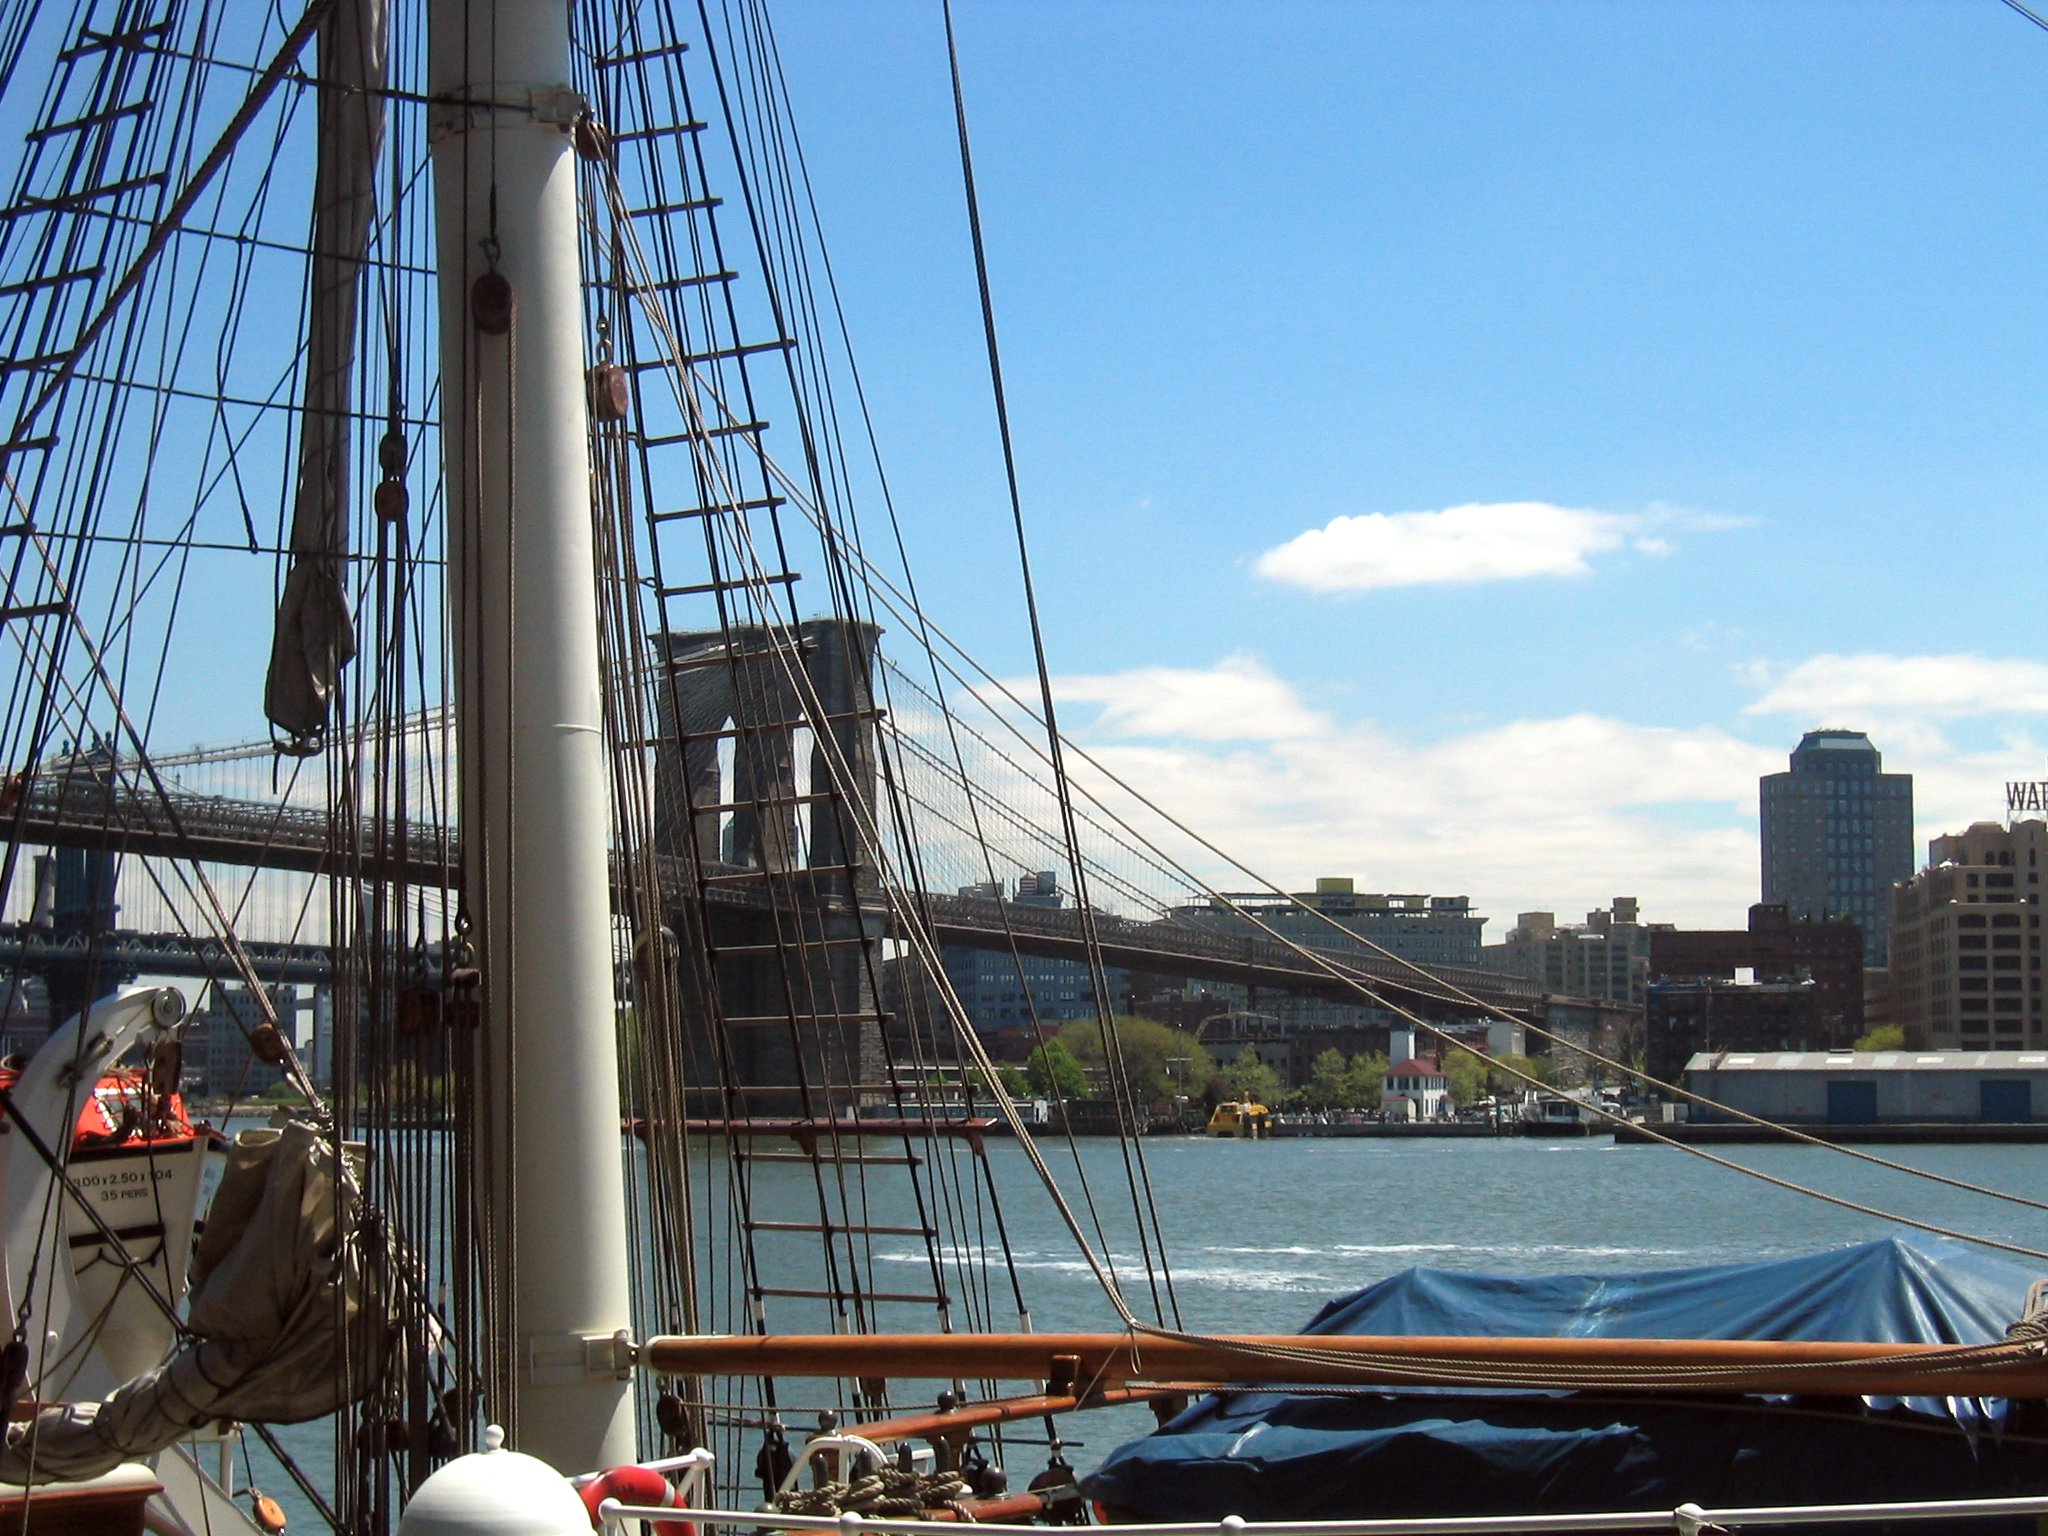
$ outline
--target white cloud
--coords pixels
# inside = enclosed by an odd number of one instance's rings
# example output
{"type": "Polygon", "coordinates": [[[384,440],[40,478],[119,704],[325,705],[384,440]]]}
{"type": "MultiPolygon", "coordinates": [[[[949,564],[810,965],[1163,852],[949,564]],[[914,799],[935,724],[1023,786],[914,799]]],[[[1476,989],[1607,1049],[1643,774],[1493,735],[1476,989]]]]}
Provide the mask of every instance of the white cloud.
{"type": "Polygon", "coordinates": [[[1665,524],[1693,532],[1722,532],[1742,530],[1757,526],[1760,520],[1750,515],[1709,512],[1660,501],[1650,503],[1645,515],[1646,521],[1655,524],[1665,524]]]}
{"type": "MultiPolygon", "coordinates": [[[[1285,679],[1256,659],[1237,655],[1206,668],[1146,668],[1056,680],[1064,728],[1106,766],[1247,866],[1286,889],[1301,889],[1317,875],[1351,875],[1363,890],[1468,894],[1488,917],[1496,940],[1521,910],[1552,910],[1570,921],[1619,894],[1641,897],[1647,919],[1697,927],[1740,926],[1759,893],[1757,779],[1783,769],[1800,730],[1826,724],[1869,730],[1891,770],[1914,774],[1917,841],[2002,815],[2005,779],[2048,775],[2048,730],[2028,718],[2048,712],[2048,668],[2031,662],[1962,657],[1824,656],[1755,673],[1754,717],[1799,712],[1795,730],[1767,724],[1762,746],[1714,723],[1660,728],[1588,712],[1477,725],[1429,739],[1311,708],[1285,679]]],[[[1245,889],[1250,880],[1160,825],[1070,757],[1070,770],[1181,860],[1224,889],[1245,889]]],[[[1160,878],[1132,863],[1129,877],[1151,890],[1160,878]]]]}
{"type": "Polygon", "coordinates": [[[1121,737],[1171,737],[1210,741],[1268,741],[1314,736],[1331,728],[1328,720],[1304,706],[1291,688],[1254,659],[1235,655],[1208,669],[1154,667],[1113,674],[1067,676],[1055,681],[1055,698],[1063,707],[1069,703],[1100,705],[1096,728],[1121,737]]]}
{"type": "Polygon", "coordinates": [[[1671,529],[1716,530],[1744,525],[1743,519],[1701,514],[1659,504],[1642,513],[1620,514],[1523,501],[1465,504],[1437,510],[1340,516],[1263,553],[1254,564],[1259,576],[1318,592],[1350,592],[1409,585],[1476,582],[1585,575],[1591,571],[1590,557],[1630,546],[1651,557],[1669,554],[1673,546],[1665,533],[1671,529]]]}
{"type": "MultiPolygon", "coordinates": [[[[1783,753],[1758,748],[1716,728],[1655,729],[1591,714],[1523,720],[1420,743],[1368,722],[1337,723],[1306,708],[1280,678],[1241,657],[1207,670],[1146,669],[1057,682],[1062,703],[1100,706],[1093,720],[1066,709],[1067,729],[1112,770],[1265,877],[1293,890],[1320,874],[1351,875],[1363,890],[1470,894],[1493,921],[1496,939],[1520,910],[1552,909],[1574,918],[1620,893],[1641,896],[1649,919],[1710,926],[1739,925],[1757,892],[1756,781],[1783,764],[1783,753]],[[1239,698],[1266,729],[1212,728],[1239,698]]],[[[1244,878],[1171,841],[1166,845],[1224,888],[1241,888],[1244,878]]]]}
{"type": "Polygon", "coordinates": [[[2020,659],[1984,657],[1973,653],[1913,656],[1868,653],[1855,655],[1821,654],[1779,672],[1763,667],[1756,675],[1769,691],[1745,709],[1747,714],[1791,714],[1833,723],[1865,716],[1889,719],[1952,720],[1971,717],[2048,712],[2048,664],[2020,659]]]}

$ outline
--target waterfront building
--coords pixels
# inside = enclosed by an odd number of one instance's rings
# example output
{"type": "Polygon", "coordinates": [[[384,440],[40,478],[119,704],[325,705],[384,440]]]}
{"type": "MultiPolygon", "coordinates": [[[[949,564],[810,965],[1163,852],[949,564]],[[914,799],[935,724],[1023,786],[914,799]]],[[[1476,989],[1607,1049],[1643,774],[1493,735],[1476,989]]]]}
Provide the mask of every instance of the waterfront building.
{"type": "Polygon", "coordinates": [[[1864,732],[1826,729],[1807,732],[1791,755],[1789,771],[1760,779],[1760,818],[1763,902],[1784,906],[1793,919],[1848,918],[1863,932],[1865,965],[1884,967],[1891,919],[1890,888],[1913,874],[1913,811],[1911,774],[1883,773],[1881,755],[1864,732]]]}
{"type": "Polygon", "coordinates": [[[1415,1032],[1404,1029],[1393,1031],[1390,1041],[1391,1061],[1382,1085],[1381,1110],[1383,1117],[1408,1120],[1435,1120],[1443,1111],[1449,1083],[1442,1067],[1440,1051],[1417,1051],[1415,1032]]]}
{"type": "MultiPolygon", "coordinates": [[[[1863,974],[1863,1033],[1868,1033],[1898,1024],[1890,969],[1866,969],[1863,974]]],[[[1895,927],[1891,944],[1897,946],[1897,935],[1895,927]]]]}
{"type": "Polygon", "coordinates": [[[1804,1050],[1820,1042],[1821,1023],[1819,991],[1812,979],[1761,981],[1745,968],[1732,978],[1708,977],[1656,980],[1650,982],[1645,1024],[1645,1071],[1660,1082],[1672,1082],[1696,1058],[1727,1052],[1782,1052],[1804,1050]]]}
{"type": "Polygon", "coordinates": [[[1176,907],[1170,916],[1174,921],[1228,933],[1254,933],[1266,930],[1304,946],[1340,950],[1372,946],[1412,962],[1444,966],[1478,966],[1481,962],[1481,938],[1485,919],[1473,911],[1469,896],[1358,893],[1349,877],[1320,877],[1313,891],[1278,897],[1270,892],[1232,893],[1176,907]]]}
{"type": "Polygon", "coordinates": [[[1681,930],[1664,925],[1650,939],[1648,969],[1651,982],[1714,979],[1731,982],[1745,969],[1760,983],[1814,983],[1815,1018],[1777,1049],[1847,1048],[1866,1030],[1864,937],[1859,925],[1847,919],[1795,919],[1782,904],[1760,903],[1751,906],[1745,930],[1681,930]]]}
{"type": "MultiPolygon", "coordinates": [[[[1094,1018],[1098,1013],[1094,978],[1086,962],[962,946],[946,946],[939,953],[946,979],[979,1034],[1039,1023],[1051,1027],[1079,1018],[1094,1018]]],[[[921,963],[913,956],[889,962],[884,973],[884,1009],[898,1022],[911,1016],[936,1022],[944,1039],[947,1011],[929,994],[921,963]]],[[[998,884],[985,882],[960,888],[958,894],[1028,908],[1059,909],[1066,898],[1053,871],[1019,876],[1009,897],[998,884]]],[[[1129,1012],[1131,980],[1129,971],[1111,966],[1106,972],[1109,1012],[1129,1012]]]]}
{"type": "MultiPolygon", "coordinates": [[[[1196,984],[1148,975],[1134,979],[1132,1011],[1188,1030],[1231,1027],[1231,1020],[1258,1020],[1267,1034],[1369,1041],[1372,1049],[1384,1048],[1387,1031],[1399,1018],[1387,1009],[1345,998],[1296,994],[1215,981],[1196,984]]],[[[1366,1044],[1341,1044],[1347,1053],[1366,1044]]]]}
{"type": "Polygon", "coordinates": [[[1670,924],[1643,924],[1635,897],[1617,896],[1609,908],[1589,911],[1584,924],[1560,925],[1551,911],[1522,912],[1502,944],[1482,947],[1480,963],[1489,968],[1529,977],[1551,993],[1643,1005],[1648,977],[1652,935],[1670,924]]]}
{"type": "Polygon", "coordinates": [[[1776,1123],[1848,1125],[1897,1123],[1918,1124],[1959,1123],[2019,1124],[2048,1115],[2048,1052],[1901,1052],[1755,1053],[1726,1051],[1696,1055],[1686,1066],[1687,1085],[1713,1102],[1693,1109],[1695,1120],[1730,1119],[1712,1106],[1726,1106],[1776,1123]]]}
{"type": "Polygon", "coordinates": [[[326,1092],[332,1091],[334,1074],[334,993],[332,987],[322,986],[312,992],[310,1033],[306,1042],[305,1059],[306,1069],[316,1089],[326,1092]]]}
{"type": "Polygon", "coordinates": [[[2008,827],[1986,822],[1930,841],[1928,866],[1892,892],[1893,956],[1890,979],[1893,1013],[1911,1043],[1968,1051],[2040,1048],[2048,1044],[2048,994],[2044,994],[2040,898],[2043,866],[2048,863],[2048,822],[2026,819],[2008,827]]]}
{"type": "Polygon", "coordinates": [[[1309,1083],[1317,1057],[1332,1049],[1347,1057],[1385,1049],[1388,1036],[1384,1023],[1350,1026],[1300,1022],[1288,1015],[1283,1006],[1296,999],[1280,998],[1269,1000],[1282,1006],[1280,1011],[1268,1012],[1240,1009],[1216,1013],[1195,1021],[1190,1032],[1219,1066],[1251,1054],[1277,1074],[1289,1089],[1302,1087],[1309,1083]]]}
{"type": "MultiPolygon", "coordinates": [[[[1336,952],[1387,953],[1419,964],[1478,967],[1484,919],[1466,896],[1358,893],[1348,877],[1321,877],[1312,891],[1279,896],[1269,892],[1227,894],[1174,907],[1166,921],[1234,935],[1253,935],[1268,931],[1294,943],[1336,952]]],[[[1269,1040],[1291,1039],[1285,1053],[1295,1065],[1289,1080],[1298,1081],[1306,1063],[1323,1049],[1381,1049],[1397,1015],[1350,997],[1289,994],[1210,980],[1195,984],[1167,974],[1138,977],[1145,1012],[1190,1029],[1219,1015],[1260,1016],[1269,1040]],[[1175,993],[1199,1000],[1193,1011],[1176,1005],[1175,993]]],[[[1263,1042],[1258,1048],[1263,1059],[1279,1054],[1279,1046],[1263,1042]]]]}
{"type": "MultiPolygon", "coordinates": [[[[204,1005],[195,1010],[184,1032],[184,1074],[205,1094],[257,1097],[284,1080],[282,1069],[255,1056],[249,1037],[266,1019],[259,997],[246,987],[215,982],[206,989],[204,1005]]],[[[294,1035],[298,1003],[297,988],[288,984],[267,988],[271,1012],[288,1039],[294,1035]]]]}
{"type": "MultiPolygon", "coordinates": [[[[1094,980],[1086,963],[1031,955],[1014,956],[999,951],[949,946],[941,951],[942,966],[953,991],[977,1030],[1039,1023],[1054,1025],[1080,1018],[1095,1018],[1098,1012],[1094,980]]],[[[1106,973],[1109,989],[1108,1010],[1114,1014],[1129,1011],[1128,972],[1112,967],[1106,973]]]]}

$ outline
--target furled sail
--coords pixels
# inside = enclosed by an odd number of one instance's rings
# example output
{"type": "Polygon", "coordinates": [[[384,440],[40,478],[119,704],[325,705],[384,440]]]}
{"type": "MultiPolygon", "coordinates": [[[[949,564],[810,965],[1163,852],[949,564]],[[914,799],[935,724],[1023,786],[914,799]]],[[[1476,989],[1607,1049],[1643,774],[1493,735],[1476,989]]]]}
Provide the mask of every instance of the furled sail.
{"type": "Polygon", "coordinates": [[[387,33],[386,0],[338,0],[320,28],[318,133],[311,304],[298,475],[290,540],[291,561],[277,618],[265,697],[266,716],[297,745],[311,749],[323,735],[340,671],[356,654],[353,627],[342,578],[346,557],[350,385],[356,337],[358,280],[374,208],[375,169],[384,134],[387,33]]]}
{"type": "Polygon", "coordinates": [[[188,1326],[195,1339],[164,1365],[123,1385],[101,1402],[46,1407],[25,1423],[10,1425],[0,1456],[0,1481],[23,1483],[82,1479],[154,1453],[218,1420],[301,1422],[330,1413],[377,1381],[391,1336],[373,1299],[385,1266],[365,1245],[355,1201],[339,1177],[333,1148],[315,1126],[295,1121],[280,1130],[244,1132],[232,1147],[194,1261],[188,1326]]]}

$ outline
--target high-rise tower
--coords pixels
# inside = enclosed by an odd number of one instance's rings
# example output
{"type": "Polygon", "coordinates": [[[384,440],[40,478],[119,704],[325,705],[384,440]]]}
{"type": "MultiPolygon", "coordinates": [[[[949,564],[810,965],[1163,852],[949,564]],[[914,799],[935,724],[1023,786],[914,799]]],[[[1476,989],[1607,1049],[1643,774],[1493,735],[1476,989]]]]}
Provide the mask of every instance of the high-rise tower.
{"type": "Polygon", "coordinates": [[[1891,886],[1914,874],[1912,775],[1882,773],[1880,753],[1863,732],[1829,729],[1807,732],[1790,758],[1790,770],[1760,779],[1763,902],[1783,904],[1793,918],[1847,917],[1859,923],[1864,936],[1865,965],[1879,968],[1887,964],[1891,886]]]}

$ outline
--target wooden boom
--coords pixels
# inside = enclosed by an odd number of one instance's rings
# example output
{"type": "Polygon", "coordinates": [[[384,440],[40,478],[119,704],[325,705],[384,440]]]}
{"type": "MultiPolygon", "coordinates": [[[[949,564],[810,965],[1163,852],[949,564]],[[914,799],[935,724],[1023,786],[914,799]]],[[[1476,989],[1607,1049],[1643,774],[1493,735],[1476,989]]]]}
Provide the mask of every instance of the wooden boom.
{"type": "Polygon", "coordinates": [[[1027,1419],[1059,1415],[1087,1407],[1103,1407],[1142,1403],[1180,1395],[1172,1388],[1129,1389],[1109,1387],[1084,1398],[1072,1394],[1023,1396],[962,1404],[954,1408],[861,1422],[852,1429],[863,1438],[883,1445],[904,1440],[963,1436],[975,1429],[1027,1419]]]}
{"type": "Polygon", "coordinates": [[[977,1378],[1047,1383],[1052,1393],[1086,1398],[1136,1382],[1200,1389],[1234,1384],[1574,1388],[1672,1393],[2048,1397],[2048,1358],[2026,1345],[1970,1346],[1852,1342],[1375,1336],[1254,1335],[1217,1339],[1120,1333],[667,1336],[651,1339],[639,1353],[643,1366],[667,1374],[957,1380],[977,1378]]]}

